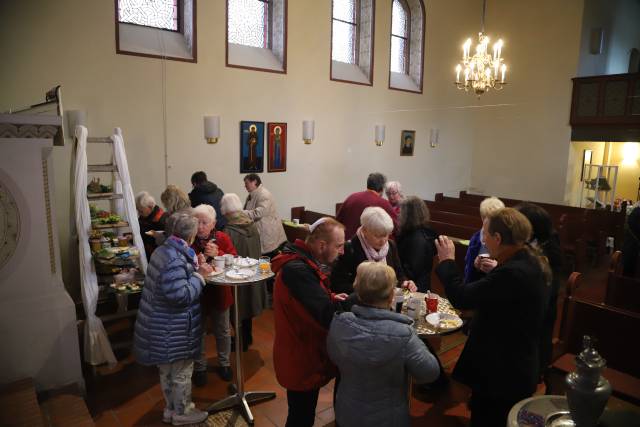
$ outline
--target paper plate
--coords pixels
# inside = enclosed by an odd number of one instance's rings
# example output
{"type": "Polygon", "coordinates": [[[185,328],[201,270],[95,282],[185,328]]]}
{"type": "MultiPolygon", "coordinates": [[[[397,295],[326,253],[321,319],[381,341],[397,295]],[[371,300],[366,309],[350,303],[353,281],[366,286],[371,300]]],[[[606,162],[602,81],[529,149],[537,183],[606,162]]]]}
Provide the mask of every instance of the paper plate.
{"type": "Polygon", "coordinates": [[[208,277],[213,277],[221,274],[225,272],[224,271],[223,269],[214,269],[213,272],[208,275],[208,277]]]}
{"type": "Polygon", "coordinates": [[[432,327],[437,329],[441,332],[446,332],[455,330],[460,328],[464,324],[461,318],[455,315],[447,313],[432,313],[426,316],[426,322],[432,327]]]}
{"type": "Polygon", "coordinates": [[[247,279],[254,276],[257,272],[253,269],[238,269],[240,270],[230,269],[232,270],[227,271],[225,275],[229,278],[231,279],[242,280],[247,279]]]}

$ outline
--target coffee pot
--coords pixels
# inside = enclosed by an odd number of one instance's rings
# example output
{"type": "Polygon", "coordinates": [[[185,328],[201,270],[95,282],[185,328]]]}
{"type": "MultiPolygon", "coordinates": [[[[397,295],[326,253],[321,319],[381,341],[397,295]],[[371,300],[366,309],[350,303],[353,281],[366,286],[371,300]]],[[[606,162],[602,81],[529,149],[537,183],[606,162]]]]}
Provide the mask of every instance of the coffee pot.
{"type": "Polygon", "coordinates": [[[601,374],[606,365],[606,360],[592,347],[592,338],[585,335],[583,339],[583,350],[576,358],[576,371],[568,374],[566,378],[567,390],[567,398],[571,417],[577,427],[596,427],[611,394],[611,387],[609,383],[601,374]]]}

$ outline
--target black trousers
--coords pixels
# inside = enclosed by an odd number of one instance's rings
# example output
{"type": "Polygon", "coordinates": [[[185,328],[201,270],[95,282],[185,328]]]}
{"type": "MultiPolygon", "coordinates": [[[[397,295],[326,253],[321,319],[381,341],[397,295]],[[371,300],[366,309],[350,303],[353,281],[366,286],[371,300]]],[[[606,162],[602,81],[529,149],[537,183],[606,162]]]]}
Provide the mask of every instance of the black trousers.
{"type": "Polygon", "coordinates": [[[509,412],[515,404],[526,397],[511,399],[498,399],[481,395],[483,394],[473,393],[468,406],[471,410],[471,427],[491,427],[496,426],[500,427],[506,425],[509,412]]]}
{"type": "Polygon", "coordinates": [[[285,427],[313,427],[315,420],[316,409],[319,393],[319,389],[307,391],[297,391],[287,390],[288,411],[288,415],[285,427]]]}

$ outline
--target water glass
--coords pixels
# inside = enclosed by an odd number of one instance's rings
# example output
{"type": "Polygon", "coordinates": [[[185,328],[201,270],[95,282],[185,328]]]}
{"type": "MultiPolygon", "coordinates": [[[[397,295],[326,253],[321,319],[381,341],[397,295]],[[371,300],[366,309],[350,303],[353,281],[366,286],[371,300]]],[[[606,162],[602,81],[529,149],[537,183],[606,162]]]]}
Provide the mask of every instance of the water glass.
{"type": "Polygon", "coordinates": [[[259,265],[258,263],[260,273],[265,274],[269,273],[271,269],[270,268],[270,258],[265,256],[259,258],[259,265]]]}

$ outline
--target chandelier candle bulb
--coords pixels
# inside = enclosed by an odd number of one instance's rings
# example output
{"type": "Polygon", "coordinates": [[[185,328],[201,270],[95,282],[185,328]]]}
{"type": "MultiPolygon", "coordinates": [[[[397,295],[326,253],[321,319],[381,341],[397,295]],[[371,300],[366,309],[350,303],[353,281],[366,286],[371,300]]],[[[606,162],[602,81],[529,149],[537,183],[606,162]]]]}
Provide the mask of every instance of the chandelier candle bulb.
{"type": "Polygon", "coordinates": [[[507,68],[505,64],[503,64],[501,68],[501,83],[504,83],[505,81],[506,68],[507,68]]]}
{"type": "Polygon", "coordinates": [[[459,63],[456,67],[456,83],[459,83],[460,81],[460,72],[462,67],[459,63]]]}

